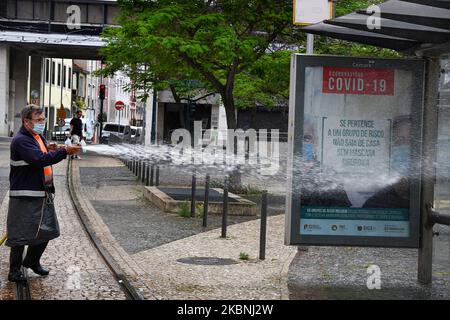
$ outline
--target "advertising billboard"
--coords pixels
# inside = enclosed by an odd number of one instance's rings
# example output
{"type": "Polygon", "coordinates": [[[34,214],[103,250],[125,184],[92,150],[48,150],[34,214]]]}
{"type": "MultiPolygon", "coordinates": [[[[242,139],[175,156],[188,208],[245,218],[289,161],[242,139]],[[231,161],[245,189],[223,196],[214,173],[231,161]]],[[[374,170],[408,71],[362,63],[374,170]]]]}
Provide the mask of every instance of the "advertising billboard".
{"type": "Polygon", "coordinates": [[[294,245],[343,245],[417,248],[419,244],[420,202],[420,156],[421,152],[424,62],[420,60],[383,59],[297,55],[292,57],[291,76],[288,183],[286,222],[286,243],[294,245]]]}

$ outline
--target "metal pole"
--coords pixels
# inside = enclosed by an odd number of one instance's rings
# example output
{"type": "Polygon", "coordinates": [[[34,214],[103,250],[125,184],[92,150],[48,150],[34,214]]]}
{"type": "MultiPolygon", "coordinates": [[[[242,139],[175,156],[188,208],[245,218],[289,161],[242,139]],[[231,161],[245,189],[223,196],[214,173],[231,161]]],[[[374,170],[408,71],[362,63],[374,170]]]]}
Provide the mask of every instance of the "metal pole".
{"type": "Polygon", "coordinates": [[[140,159],[138,164],[138,168],[137,177],[139,181],[141,177],[142,167],[142,163],[140,159]]]}
{"type": "Polygon", "coordinates": [[[313,54],[314,52],[314,35],[312,34],[307,34],[307,44],[306,53],[309,54],[313,54]]]}
{"type": "Polygon", "coordinates": [[[192,175],[192,180],[191,197],[191,217],[195,217],[196,201],[196,174],[195,169],[192,175]]]}
{"type": "Polygon", "coordinates": [[[150,167],[151,167],[149,163],[148,164],[146,168],[146,181],[145,185],[148,186],[149,186],[150,172],[150,167]]]}
{"type": "Polygon", "coordinates": [[[223,197],[223,206],[222,225],[222,231],[221,236],[222,238],[226,238],[227,228],[228,205],[228,177],[226,177],[224,182],[223,197]]]}
{"type": "Polygon", "coordinates": [[[436,160],[436,147],[438,132],[437,133],[438,115],[437,105],[438,91],[438,84],[440,73],[440,62],[439,58],[428,58],[426,67],[425,94],[422,152],[422,181],[421,204],[421,241],[419,250],[418,265],[418,281],[423,284],[431,284],[432,280],[432,264],[433,242],[433,224],[428,214],[428,209],[434,202],[435,171],[434,164],[436,160]]]}
{"type": "Polygon", "coordinates": [[[154,177],[155,167],[152,163],[151,168],[151,173],[150,182],[150,186],[154,186],[154,177]]]}
{"type": "Polygon", "coordinates": [[[157,165],[156,168],[155,181],[155,185],[158,186],[159,186],[159,165],[157,165]]]}
{"type": "Polygon", "coordinates": [[[209,202],[209,191],[210,179],[210,175],[208,174],[206,174],[205,183],[205,191],[203,217],[203,227],[207,227],[208,210],[209,202]]]}
{"type": "Polygon", "coordinates": [[[146,165],[145,160],[142,165],[143,166],[142,169],[142,178],[141,182],[143,183],[145,182],[146,172],[146,165]]]}
{"type": "Polygon", "coordinates": [[[261,260],[265,260],[266,243],[267,225],[267,192],[265,189],[262,193],[261,215],[260,239],[260,246],[259,259],[261,260]]]}
{"type": "Polygon", "coordinates": [[[155,89],[153,89],[153,95],[152,114],[151,134],[151,144],[156,144],[157,138],[156,132],[157,128],[157,93],[155,89]]]}

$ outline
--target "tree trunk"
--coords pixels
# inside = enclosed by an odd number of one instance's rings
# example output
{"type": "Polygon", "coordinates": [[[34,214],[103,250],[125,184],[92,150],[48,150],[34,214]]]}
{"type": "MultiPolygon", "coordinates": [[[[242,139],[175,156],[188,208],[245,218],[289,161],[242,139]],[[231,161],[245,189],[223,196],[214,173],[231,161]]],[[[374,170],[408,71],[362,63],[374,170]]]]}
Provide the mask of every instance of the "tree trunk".
{"type": "Polygon", "coordinates": [[[223,97],[223,101],[226,113],[228,130],[229,129],[236,129],[237,125],[236,113],[235,112],[234,97],[232,96],[230,97],[223,97]]]}

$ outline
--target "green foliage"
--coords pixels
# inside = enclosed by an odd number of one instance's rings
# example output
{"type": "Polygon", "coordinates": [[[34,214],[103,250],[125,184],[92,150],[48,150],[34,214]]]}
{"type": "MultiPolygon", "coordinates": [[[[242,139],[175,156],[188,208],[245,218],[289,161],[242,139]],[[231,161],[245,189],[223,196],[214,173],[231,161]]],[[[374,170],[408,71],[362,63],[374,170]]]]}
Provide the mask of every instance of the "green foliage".
{"type": "Polygon", "coordinates": [[[196,217],[202,217],[204,212],[204,204],[202,203],[197,202],[196,205],[196,217]]]}
{"type": "MultiPolygon", "coordinates": [[[[193,97],[214,93],[219,93],[226,109],[229,128],[235,128],[234,108],[246,109],[261,104],[268,107],[287,104],[289,93],[289,77],[290,57],[293,52],[304,52],[306,35],[292,25],[292,0],[118,0],[121,10],[118,19],[121,28],[108,28],[102,35],[107,44],[101,51],[106,67],[97,74],[109,75],[118,70],[124,71],[132,80],[132,89],[142,90],[145,94],[139,98],[143,100],[147,98],[147,92],[153,88],[157,90],[170,89],[176,102],[182,102],[193,97]],[[284,43],[286,48],[274,49],[270,46],[274,43],[284,43]],[[298,50],[292,50],[297,45],[298,50]]],[[[318,36],[315,43],[315,53],[322,54],[387,57],[400,57],[395,51],[318,36]]],[[[344,15],[359,9],[366,9],[369,5],[384,2],[384,0],[339,0],[336,9],[336,16],[344,15]]]]}
{"type": "Polygon", "coordinates": [[[78,110],[85,110],[86,108],[85,100],[83,98],[79,97],[78,97],[75,102],[77,109],[78,110]]]}
{"type": "Polygon", "coordinates": [[[130,76],[137,88],[147,90],[152,87],[158,90],[170,87],[174,93],[183,90],[183,80],[198,80],[204,90],[220,94],[226,109],[230,126],[234,127],[234,89],[236,76],[249,68],[263,56],[274,41],[293,42],[305,36],[294,32],[292,25],[292,0],[220,0],[216,1],[194,0],[120,0],[121,12],[117,20],[122,28],[109,28],[102,36],[108,45],[101,51],[107,66],[101,73],[105,75],[111,74],[118,70],[123,70],[130,76]]]}
{"type": "Polygon", "coordinates": [[[239,259],[242,260],[246,261],[249,260],[249,254],[245,252],[240,252],[239,259]]]}
{"type": "Polygon", "coordinates": [[[185,218],[189,218],[191,215],[189,203],[188,201],[185,201],[181,203],[179,207],[178,215],[185,218]]]}

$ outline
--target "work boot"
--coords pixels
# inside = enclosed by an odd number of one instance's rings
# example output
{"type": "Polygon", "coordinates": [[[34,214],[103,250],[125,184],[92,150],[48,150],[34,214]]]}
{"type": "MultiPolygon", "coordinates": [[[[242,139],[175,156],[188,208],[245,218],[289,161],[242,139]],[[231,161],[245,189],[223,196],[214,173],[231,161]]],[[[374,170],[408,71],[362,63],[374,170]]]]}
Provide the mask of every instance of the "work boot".
{"type": "Polygon", "coordinates": [[[27,281],[27,280],[24,275],[21,271],[13,271],[8,274],[8,279],[10,282],[21,283],[26,283],[27,281]]]}
{"type": "Polygon", "coordinates": [[[39,275],[41,276],[45,276],[49,275],[49,270],[41,266],[40,264],[36,265],[30,265],[26,263],[26,261],[23,262],[23,267],[28,268],[30,268],[34,273],[39,275]]]}
{"type": "Polygon", "coordinates": [[[48,269],[42,267],[40,263],[40,259],[45,250],[48,243],[49,242],[46,242],[41,244],[28,247],[27,254],[25,258],[22,263],[23,267],[32,269],[34,273],[39,274],[37,275],[45,276],[49,274],[49,270],[46,270],[48,269]]]}

